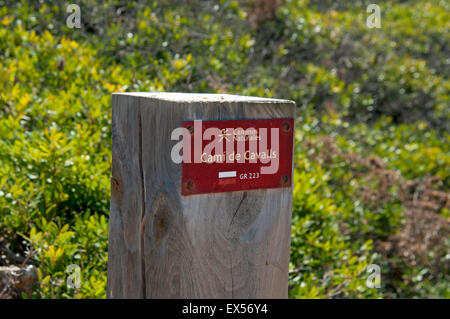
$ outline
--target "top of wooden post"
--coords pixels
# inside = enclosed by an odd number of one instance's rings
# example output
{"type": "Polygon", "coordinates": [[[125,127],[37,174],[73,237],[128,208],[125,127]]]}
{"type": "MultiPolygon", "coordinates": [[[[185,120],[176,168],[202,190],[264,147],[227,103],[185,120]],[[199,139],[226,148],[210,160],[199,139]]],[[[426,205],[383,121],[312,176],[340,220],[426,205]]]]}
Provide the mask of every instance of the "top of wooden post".
{"type": "Polygon", "coordinates": [[[113,93],[113,95],[126,95],[131,96],[142,97],[159,100],[163,100],[167,101],[185,103],[208,102],[239,102],[262,103],[295,103],[294,101],[282,99],[263,98],[259,97],[245,96],[226,94],[198,93],[188,93],[166,92],[120,92],[118,93],[113,93]]]}

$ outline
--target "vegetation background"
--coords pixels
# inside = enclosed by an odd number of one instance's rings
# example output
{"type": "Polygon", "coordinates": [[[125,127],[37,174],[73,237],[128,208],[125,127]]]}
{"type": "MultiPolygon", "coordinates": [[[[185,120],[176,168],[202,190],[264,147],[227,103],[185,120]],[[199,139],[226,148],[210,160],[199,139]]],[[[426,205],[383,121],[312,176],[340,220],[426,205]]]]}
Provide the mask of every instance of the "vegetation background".
{"type": "Polygon", "coordinates": [[[110,187],[111,139],[110,94],[119,91],[160,91],[215,92],[293,99],[298,105],[297,120],[294,199],[289,295],[293,298],[450,298],[449,261],[450,157],[449,148],[450,0],[419,1],[376,1],[381,9],[381,29],[366,27],[368,1],[294,0],[162,0],[158,1],[74,0],[81,8],[81,29],[66,26],[68,1],[0,0],[0,266],[33,265],[38,269],[38,280],[31,291],[16,294],[4,284],[0,284],[0,294],[4,297],[49,298],[105,298],[110,187]],[[71,263],[81,266],[81,288],[67,287],[67,268],[71,263]],[[381,288],[368,288],[366,283],[370,263],[381,266],[381,288]]]}

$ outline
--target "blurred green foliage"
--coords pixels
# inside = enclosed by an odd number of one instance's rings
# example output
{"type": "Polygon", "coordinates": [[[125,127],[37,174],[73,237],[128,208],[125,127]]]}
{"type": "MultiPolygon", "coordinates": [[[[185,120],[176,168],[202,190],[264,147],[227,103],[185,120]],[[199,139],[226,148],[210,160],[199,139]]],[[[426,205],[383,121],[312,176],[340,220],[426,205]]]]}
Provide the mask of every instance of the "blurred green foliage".
{"type": "Polygon", "coordinates": [[[382,29],[366,28],[367,1],[328,1],[286,0],[253,25],[247,21],[260,11],[252,10],[243,2],[227,0],[213,1],[80,1],[82,29],[67,28],[65,4],[57,1],[0,0],[0,207],[0,240],[39,268],[39,283],[31,298],[105,298],[110,185],[111,137],[110,93],[120,91],[180,91],[233,93],[294,99],[298,104],[297,119],[294,199],[291,243],[290,298],[450,297],[449,280],[448,201],[424,198],[421,194],[448,196],[450,181],[449,88],[449,1],[378,1],[382,11],[382,29]],[[437,239],[424,258],[414,250],[410,253],[422,261],[413,264],[402,254],[413,246],[401,246],[403,235],[412,222],[409,213],[428,203],[432,224],[437,226],[437,239]],[[381,289],[368,288],[366,268],[374,262],[382,267],[381,289]],[[66,286],[67,268],[71,263],[81,266],[81,288],[71,289],[66,286]]]}

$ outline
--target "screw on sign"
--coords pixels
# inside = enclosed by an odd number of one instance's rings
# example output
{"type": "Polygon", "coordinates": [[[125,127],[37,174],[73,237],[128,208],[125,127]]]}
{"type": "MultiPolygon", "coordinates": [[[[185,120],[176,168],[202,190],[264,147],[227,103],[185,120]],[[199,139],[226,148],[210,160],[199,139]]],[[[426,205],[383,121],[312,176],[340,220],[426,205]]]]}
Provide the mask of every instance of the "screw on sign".
{"type": "Polygon", "coordinates": [[[293,101],[219,94],[155,93],[118,93],[112,95],[112,188],[121,190],[111,192],[111,200],[107,294],[109,298],[287,298],[292,197],[292,179],[295,106],[293,101]]]}

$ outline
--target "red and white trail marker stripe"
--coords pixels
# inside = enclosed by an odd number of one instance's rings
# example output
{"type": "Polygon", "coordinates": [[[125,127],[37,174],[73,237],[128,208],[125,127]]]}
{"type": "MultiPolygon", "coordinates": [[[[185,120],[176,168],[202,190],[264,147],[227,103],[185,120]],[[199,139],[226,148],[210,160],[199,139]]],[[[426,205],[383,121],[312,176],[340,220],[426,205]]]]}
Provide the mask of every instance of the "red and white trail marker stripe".
{"type": "Polygon", "coordinates": [[[219,172],[218,177],[221,178],[226,178],[235,177],[237,176],[237,172],[235,171],[225,171],[223,172],[219,172]]]}

